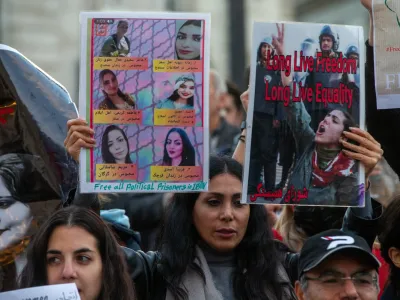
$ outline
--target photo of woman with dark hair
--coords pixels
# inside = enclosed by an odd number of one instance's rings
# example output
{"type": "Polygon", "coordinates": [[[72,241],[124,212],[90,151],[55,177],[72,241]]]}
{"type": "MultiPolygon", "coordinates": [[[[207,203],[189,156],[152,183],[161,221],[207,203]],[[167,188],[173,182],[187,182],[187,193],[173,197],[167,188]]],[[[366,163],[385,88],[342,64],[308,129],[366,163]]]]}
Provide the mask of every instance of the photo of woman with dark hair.
{"type": "Polygon", "coordinates": [[[195,166],[195,151],[193,146],[191,143],[187,134],[183,129],[177,128],[172,128],[168,133],[165,140],[164,146],[162,166],[195,166]]]}
{"type": "Polygon", "coordinates": [[[117,25],[117,32],[108,37],[105,41],[101,50],[100,57],[122,57],[129,56],[130,48],[130,40],[125,35],[129,27],[128,21],[124,20],[120,20],[117,25]]]}
{"type": "Polygon", "coordinates": [[[182,25],[177,33],[175,45],[176,58],[179,60],[200,60],[201,58],[202,26],[202,20],[188,20],[182,25]]]}
{"type": "Polygon", "coordinates": [[[114,110],[118,109],[123,110],[129,110],[136,109],[136,104],[134,99],[129,93],[124,93],[119,89],[119,85],[118,80],[114,72],[108,69],[100,71],[99,78],[100,86],[104,95],[104,100],[100,103],[99,108],[101,110],[114,110]]]}
{"type": "Polygon", "coordinates": [[[157,106],[158,109],[193,109],[194,107],[195,82],[193,77],[187,75],[183,75],[176,80],[173,93],[166,99],[160,101],[157,106]]]}
{"type": "Polygon", "coordinates": [[[125,133],[122,129],[115,125],[110,125],[105,129],[102,139],[101,148],[103,163],[110,164],[116,164],[114,163],[123,164],[132,164],[132,159],[131,161],[130,154],[129,143],[127,137],[125,133]]]}

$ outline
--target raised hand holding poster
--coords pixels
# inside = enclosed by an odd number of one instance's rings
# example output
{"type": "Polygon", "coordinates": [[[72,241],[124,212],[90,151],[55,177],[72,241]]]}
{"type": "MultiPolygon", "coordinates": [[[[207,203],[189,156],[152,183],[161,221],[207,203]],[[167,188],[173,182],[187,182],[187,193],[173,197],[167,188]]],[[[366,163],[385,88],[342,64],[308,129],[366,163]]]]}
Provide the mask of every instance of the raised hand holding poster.
{"type": "Polygon", "coordinates": [[[364,172],[358,162],[347,156],[343,149],[341,140],[346,139],[345,132],[352,127],[364,128],[363,63],[363,32],[361,27],[300,23],[254,23],[251,65],[249,109],[247,119],[250,127],[247,133],[245,162],[243,203],[339,206],[364,206],[364,172]],[[288,87],[282,85],[282,73],[293,80],[288,87]]]}
{"type": "Polygon", "coordinates": [[[145,13],[81,13],[82,31],[82,50],[79,110],[95,133],[96,147],[92,150],[82,151],[80,159],[80,183],[82,193],[99,192],[111,193],[128,192],[175,192],[202,191],[207,189],[209,140],[208,117],[209,49],[210,18],[207,14],[145,13]]]}

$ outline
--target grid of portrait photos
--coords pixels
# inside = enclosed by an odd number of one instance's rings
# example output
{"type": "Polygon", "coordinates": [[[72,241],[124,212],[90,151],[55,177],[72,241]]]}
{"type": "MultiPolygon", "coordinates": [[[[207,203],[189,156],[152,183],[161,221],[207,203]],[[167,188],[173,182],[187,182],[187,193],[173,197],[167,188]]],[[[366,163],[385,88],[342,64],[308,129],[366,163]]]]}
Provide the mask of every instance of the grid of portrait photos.
{"type": "Polygon", "coordinates": [[[169,192],[201,191],[207,189],[208,159],[208,97],[209,41],[209,14],[179,14],[165,13],[143,14],[82,13],[82,40],[84,45],[81,66],[80,112],[86,119],[95,132],[96,147],[82,154],[81,173],[81,184],[82,192],[169,192]]]}
{"type": "Polygon", "coordinates": [[[252,54],[250,84],[250,97],[247,121],[251,126],[247,133],[243,196],[242,203],[325,206],[364,207],[364,170],[358,162],[346,154],[346,144],[356,144],[345,135],[354,127],[364,128],[364,84],[363,80],[364,42],[362,27],[304,23],[256,23],[253,28],[252,54]],[[282,73],[291,78],[290,86],[282,86],[282,73]]]}

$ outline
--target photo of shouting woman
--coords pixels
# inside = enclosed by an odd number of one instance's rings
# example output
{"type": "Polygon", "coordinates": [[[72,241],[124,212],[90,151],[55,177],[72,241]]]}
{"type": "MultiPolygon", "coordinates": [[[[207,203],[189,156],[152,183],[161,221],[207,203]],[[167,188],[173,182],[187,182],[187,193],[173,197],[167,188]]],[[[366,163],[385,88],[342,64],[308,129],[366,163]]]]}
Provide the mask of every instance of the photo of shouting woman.
{"type": "Polygon", "coordinates": [[[194,109],[194,100],[195,86],[195,82],[193,77],[187,75],[183,75],[176,80],[173,93],[166,99],[159,102],[157,106],[158,109],[194,109]]]}
{"type": "Polygon", "coordinates": [[[195,166],[195,151],[193,146],[189,139],[188,135],[183,129],[177,128],[172,128],[167,134],[164,145],[163,158],[161,165],[164,166],[195,166]]]}
{"type": "Polygon", "coordinates": [[[136,109],[136,104],[134,99],[129,93],[124,93],[119,89],[119,85],[118,80],[114,72],[108,69],[105,69],[100,72],[99,76],[100,86],[102,90],[104,97],[102,101],[99,105],[99,110],[117,110],[115,109],[124,110],[129,110],[136,109]]]}
{"type": "Polygon", "coordinates": [[[117,25],[117,32],[108,37],[105,41],[102,47],[100,57],[122,57],[129,56],[130,48],[130,40],[125,35],[129,29],[128,21],[124,20],[120,20],[117,25]]]}
{"type": "MultiPolygon", "coordinates": [[[[367,132],[357,127],[351,115],[346,111],[336,108],[327,113],[314,132],[310,125],[311,118],[302,101],[294,102],[290,98],[289,105],[284,107],[288,123],[296,143],[296,150],[299,156],[294,165],[288,184],[289,190],[292,186],[296,191],[305,189],[309,192],[307,199],[299,204],[315,205],[358,206],[363,205],[360,201],[360,188],[358,178],[358,169],[356,165],[356,159],[364,165],[365,171],[365,182],[368,182],[368,177],[377,163],[381,159],[383,152],[378,142],[367,132]]],[[[273,38],[273,43],[278,55],[284,55],[284,26],[277,25],[278,36],[273,38]]],[[[296,203],[296,196],[288,192],[282,201],[290,200],[285,204],[296,203]]],[[[282,72],[282,82],[284,86],[290,85],[292,80],[291,76],[287,76],[282,72]]]]}
{"type": "Polygon", "coordinates": [[[132,159],[131,161],[130,154],[129,143],[127,137],[125,133],[122,129],[115,125],[109,125],[105,130],[103,135],[101,144],[101,148],[103,163],[110,164],[132,164],[132,159]]]}
{"type": "Polygon", "coordinates": [[[179,60],[201,60],[202,31],[202,20],[188,20],[182,25],[177,33],[175,45],[176,58],[179,60]]]}

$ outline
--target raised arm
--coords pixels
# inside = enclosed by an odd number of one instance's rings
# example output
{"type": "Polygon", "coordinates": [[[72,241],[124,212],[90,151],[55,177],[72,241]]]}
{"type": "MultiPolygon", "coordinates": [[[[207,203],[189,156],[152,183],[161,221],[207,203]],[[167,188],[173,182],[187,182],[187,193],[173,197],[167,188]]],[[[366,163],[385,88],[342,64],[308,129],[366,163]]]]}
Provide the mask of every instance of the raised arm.
{"type": "MultiPolygon", "coordinates": [[[[284,72],[281,72],[281,79],[283,87],[289,87],[290,91],[290,98],[287,106],[283,106],[284,111],[286,115],[288,124],[290,128],[293,133],[294,137],[299,148],[297,150],[301,152],[310,144],[310,142],[314,140],[315,134],[310,126],[311,118],[304,105],[302,101],[297,102],[293,102],[293,77],[291,73],[288,77],[284,72]]],[[[277,23],[278,36],[273,36],[273,45],[276,49],[277,55],[285,55],[284,40],[285,25],[281,23],[281,26],[277,23]]],[[[279,105],[284,105],[280,101],[279,105]]]]}

